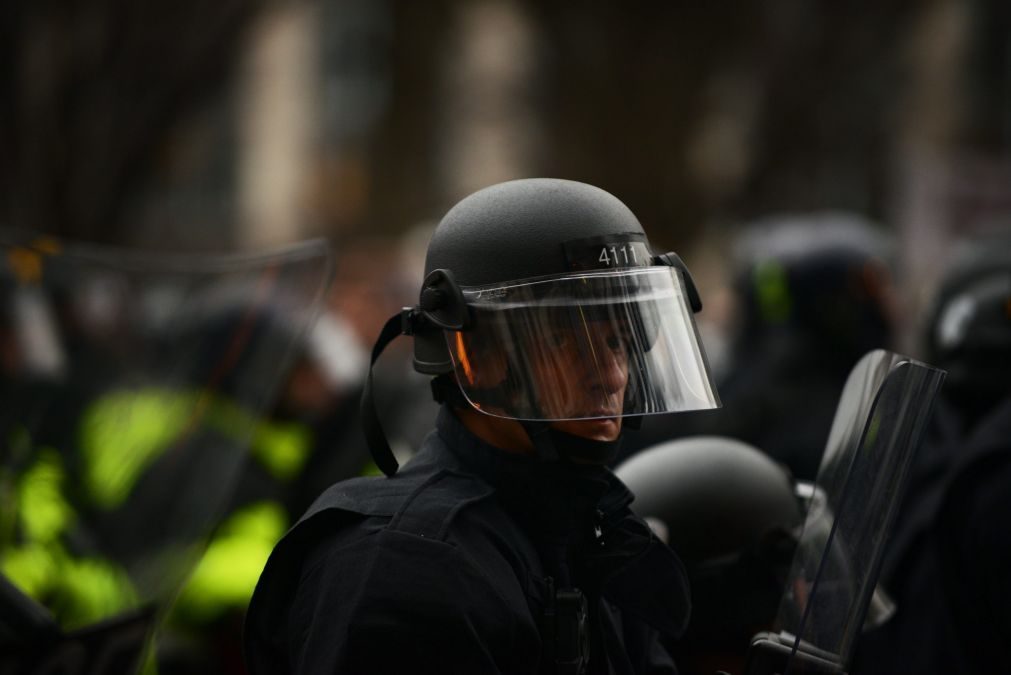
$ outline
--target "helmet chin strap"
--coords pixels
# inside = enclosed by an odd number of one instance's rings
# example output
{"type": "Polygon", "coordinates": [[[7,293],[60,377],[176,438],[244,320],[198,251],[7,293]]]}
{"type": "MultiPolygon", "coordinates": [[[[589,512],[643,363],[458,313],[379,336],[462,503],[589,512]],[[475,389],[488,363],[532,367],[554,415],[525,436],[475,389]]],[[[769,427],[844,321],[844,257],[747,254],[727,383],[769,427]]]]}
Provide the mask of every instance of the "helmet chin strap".
{"type": "Polygon", "coordinates": [[[373,366],[388,344],[401,334],[408,334],[408,315],[403,312],[390,318],[384,326],[373,348],[368,375],[365,382],[360,402],[360,414],[364,434],[371,453],[378,468],[387,476],[392,476],[397,472],[399,465],[392,451],[378,415],[373,394],[373,366]]]}

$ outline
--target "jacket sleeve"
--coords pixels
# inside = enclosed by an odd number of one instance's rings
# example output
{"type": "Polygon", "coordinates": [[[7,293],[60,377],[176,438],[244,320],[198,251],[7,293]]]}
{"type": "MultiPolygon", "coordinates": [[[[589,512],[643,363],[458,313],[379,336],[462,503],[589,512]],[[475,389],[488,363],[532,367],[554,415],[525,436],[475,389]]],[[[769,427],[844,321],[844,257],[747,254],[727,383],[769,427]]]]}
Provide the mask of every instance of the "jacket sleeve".
{"type": "MultiPolygon", "coordinates": [[[[972,664],[973,672],[1003,671],[1007,668],[1007,647],[1011,634],[1011,554],[1011,448],[1002,447],[959,476],[946,498],[939,520],[938,550],[941,567],[942,587],[950,607],[954,624],[963,644],[963,652],[972,664]]],[[[1008,447],[1010,437],[1005,436],[1001,443],[1008,447]]]]}
{"type": "Polygon", "coordinates": [[[383,530],[349,543],[318,550],[304,570],[291,607],[289,655],[294,672],[389,675],[409,673],[481,674],[536,672],[540,647],[539,637],[523,594],[510,591],[510,583],[494,583],[456,547],[450,544],[399,531],[383,530]]]}

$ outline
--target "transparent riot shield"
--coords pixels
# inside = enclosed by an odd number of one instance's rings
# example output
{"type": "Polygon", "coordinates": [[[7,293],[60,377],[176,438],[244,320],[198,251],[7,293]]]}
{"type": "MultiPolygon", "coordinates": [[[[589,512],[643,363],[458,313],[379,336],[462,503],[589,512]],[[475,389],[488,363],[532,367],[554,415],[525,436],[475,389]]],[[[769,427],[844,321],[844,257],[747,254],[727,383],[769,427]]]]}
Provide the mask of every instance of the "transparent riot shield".
{"type": "Polygon", "coordinates": [[[853,369],[842,392],[776,622],[779,633],[762,633],[752,641],[746,673],[844,673],[847,667],[855,641],[871,610],[883,550],[911,460],[920,443],[945,372],[887,351],[879,350],[867,354],[853,369]]]}
{"type": "MultiPolygon", "coordinates": [[[[330,273],[329,249],[322,241],[306,242],[266,254],[169,256],[82,245],[0,230],[0,656],[0,673],[136,672],[158,626],[203,553],[209,536],[227,509],[248,456],[258,451],[267,432],[264,421],[320,305],[330,273]]],[[[274,463],[285,464],[284,445],[275,443],[274,463]]]]}

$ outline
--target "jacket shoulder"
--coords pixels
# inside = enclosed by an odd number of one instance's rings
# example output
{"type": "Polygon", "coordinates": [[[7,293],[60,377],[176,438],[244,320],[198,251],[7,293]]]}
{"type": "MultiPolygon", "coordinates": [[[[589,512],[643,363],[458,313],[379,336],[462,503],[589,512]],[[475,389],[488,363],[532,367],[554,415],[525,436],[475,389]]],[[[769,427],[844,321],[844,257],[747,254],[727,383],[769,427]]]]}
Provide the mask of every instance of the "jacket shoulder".
{"type": "Polygon", "coordinates": [[[493,494],[493,488],[474,476],[445,468],[441,468],[434,471],[405,476],[356,478],[333,485],[318,498],[290,531],[289,535],[311,521],[341,513],[389,519],[389,528],[405,531],[417,530],[431,536],[445,533],[445,528],[455,515],[470,504],[483,500],[493,494]]]}

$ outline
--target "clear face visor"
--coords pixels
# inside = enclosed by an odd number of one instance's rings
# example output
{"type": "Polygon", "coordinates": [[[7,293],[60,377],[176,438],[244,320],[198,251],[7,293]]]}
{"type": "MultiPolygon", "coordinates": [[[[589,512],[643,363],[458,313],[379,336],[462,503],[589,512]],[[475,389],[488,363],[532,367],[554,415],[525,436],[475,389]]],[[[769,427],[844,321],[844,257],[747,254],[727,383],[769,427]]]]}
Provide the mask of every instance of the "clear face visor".
{"type": "Polygon", "coordinates": [[[474,408],[489,415],[511,419],[555,421],[606,418],[716,408],[719,404],[689,306],[681,273],[676,268],[656,266],[601,272],[576,273],[493,286],[462,288],[464,297],[474,316],[471,329],[445,332],[457,379],[465,397],[474,408]]]}

